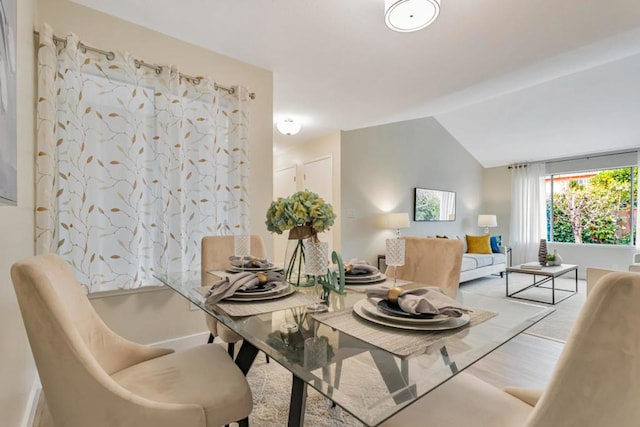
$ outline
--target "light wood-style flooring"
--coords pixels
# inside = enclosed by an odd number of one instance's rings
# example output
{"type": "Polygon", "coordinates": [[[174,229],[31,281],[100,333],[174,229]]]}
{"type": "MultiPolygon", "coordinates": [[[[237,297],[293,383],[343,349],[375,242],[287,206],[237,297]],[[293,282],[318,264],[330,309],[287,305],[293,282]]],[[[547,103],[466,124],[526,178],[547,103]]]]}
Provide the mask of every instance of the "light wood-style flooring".
{"type": "MultiPolygon", "coordinates": [[[[514,386],[533,388],[544,388],[551,376],[555,365],[564,346],[563,342],[525,333],[516,337],[470,367],[466,371],[497,387],[514,386]]],[[[34,418],[33,427],[54,427],[49,414],[43,394],[41,392],[34,418]]]]}

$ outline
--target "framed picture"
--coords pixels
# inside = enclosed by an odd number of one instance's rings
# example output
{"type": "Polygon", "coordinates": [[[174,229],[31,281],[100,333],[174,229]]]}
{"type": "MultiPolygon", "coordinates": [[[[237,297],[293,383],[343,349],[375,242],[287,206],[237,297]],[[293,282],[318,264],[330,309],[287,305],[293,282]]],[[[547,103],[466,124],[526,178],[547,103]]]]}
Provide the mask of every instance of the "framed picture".
{"type": "Polygon", "coordinates": [[[17,148],[16,75],[16,52],[17,0],[0,0],[0,203],[16,205],[17,201],[17,148]]]}
{"type": "Polygon", "coordinates": [[[415,188],[414,199],[414,221],[455,221],[456,215],[456,192],[448,191],[419,188],[415,188]]]}

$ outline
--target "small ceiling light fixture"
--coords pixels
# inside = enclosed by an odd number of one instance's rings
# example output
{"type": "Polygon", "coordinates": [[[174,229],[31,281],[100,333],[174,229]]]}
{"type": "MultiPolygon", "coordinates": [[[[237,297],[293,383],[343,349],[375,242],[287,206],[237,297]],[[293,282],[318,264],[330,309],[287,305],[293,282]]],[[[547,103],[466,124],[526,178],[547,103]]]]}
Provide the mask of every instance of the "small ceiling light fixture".
{"type": "Polygon", "coordinates": [[[294,122],[292,118],[288,118],[284,120],[277,123],[277,128],[279,132],[285,135],[294,135],[298,133],[301,129],[301,124],[294,122]]]}
{"type": "Polygon", "coordinates": [[[422,29],[434,22],[438,15],[440,10],[440,0],[385,0],[385,23],[392,30],[400,32],[410,32],[422,29]]]}

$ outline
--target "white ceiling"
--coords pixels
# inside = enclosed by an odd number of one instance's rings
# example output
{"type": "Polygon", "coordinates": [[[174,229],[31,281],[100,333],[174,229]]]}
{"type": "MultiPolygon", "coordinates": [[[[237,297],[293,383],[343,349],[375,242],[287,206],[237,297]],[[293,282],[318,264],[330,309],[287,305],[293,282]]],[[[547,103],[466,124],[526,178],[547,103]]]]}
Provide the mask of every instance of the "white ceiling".
{"type": "Polygon", "coordinates": [[[433,25],[416,33],[395,33],[384,27],[384,0],[73,0],[84,5],[274,72],[274,121],[290,116],[304,125],[299,135],[287,137],[274,133],[274,143],[281,148],[339,130],[347,130],[434,115],[484,167],[640,147],[640,3],[636,0],[442,0],[441,14],[433,25]]]}

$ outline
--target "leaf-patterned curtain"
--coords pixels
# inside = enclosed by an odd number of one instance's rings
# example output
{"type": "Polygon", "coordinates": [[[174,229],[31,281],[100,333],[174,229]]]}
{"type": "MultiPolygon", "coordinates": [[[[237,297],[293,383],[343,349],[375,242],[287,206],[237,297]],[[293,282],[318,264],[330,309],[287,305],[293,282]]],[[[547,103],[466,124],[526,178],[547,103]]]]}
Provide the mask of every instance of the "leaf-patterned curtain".
{"type": "Polygon", "coordinates": [[[116,53],[111,61],[104,55],[82,51],[78,38],[71,33],[64,44],[55,44],[52,29],[46,24],[41,32],[38,54],[38,127],[36,165],[36,253],[57,252],[72,265],[79,280],[90,292],[133,288],[154,284],[152,273],[200,268],[200,241],[203,235],[242,233],[249,229],[247,186],[248,173],[246,91],[239,87],[232,96],[223,90],[216,90],[214,82],[204,78],[194,80],[183,78],[175,67],[164,67],[159,71],[142,66],[131,55],[116,53]]]}

